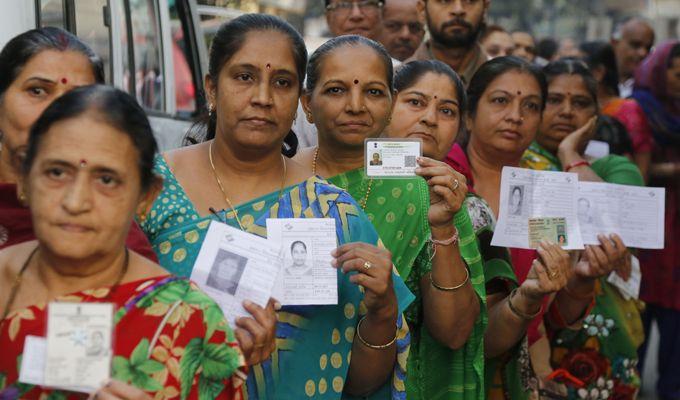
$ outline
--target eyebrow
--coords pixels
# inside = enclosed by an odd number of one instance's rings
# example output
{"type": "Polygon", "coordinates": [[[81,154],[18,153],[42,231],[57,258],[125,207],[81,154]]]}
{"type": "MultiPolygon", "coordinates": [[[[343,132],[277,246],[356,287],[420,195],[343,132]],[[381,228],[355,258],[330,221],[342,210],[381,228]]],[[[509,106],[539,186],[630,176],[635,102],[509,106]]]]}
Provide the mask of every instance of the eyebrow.
{"type": "MultiPolygon", "coordinates": [[[[516,97],[516,94],[514,94],[505,90],[501,89],[497,89],[493,91],[489,94],[492,94],[496,92],[500,92],[504,94],[512,97],[516,97]]],[[[524,97],[529,98],[539,98],[539,100],[541,96],[537,94],[531,94],[524,97]]]]}
{"type": "MultiPolygon", "coordinates": [[[[350,84],[340,79],[331,79],[329,80],[324,82],[323,86],[325,86],[331,84],[337,84],[348,85],[350,84]]],[[[384,87],[388,87],[387,86],[384,82],[378,81],[370,81],[365,84],[370,85],[374,84],[376,85],[380,85],[384,87]]]]}
{"type": "MultiPolygon", "coordinates": [[[[70,162],[60,159],[47,159],[42,162],[43,165],[52,166],[59,166],[75,170],[79,169],[79,166],[70,162]]],[[[114,174],[118,176],[122,176],[122,174],[117,170],[108,167],[95,165],[94,164],[91,169],[93,172],[102,173],[107,173],[114,174]]]]}
{"type": "Polygon", "coordinates": [[[49,84],[54,84],[57,82],[50,79],[42,77],[36,76],[34,76],[29,78],[24,82],[37,81],[49,84]]]}
{"type": "MultiPolygon", "coordinates": [[[[232,66],[231,65],[231,69],[238,68],[244,68],[258,71],[263,69],[249,63],[244,63],[242,64],[236,64],[232,66]]],[[[288,74],[294,76],[298,75],[292,71],[288,69],[282,68],[278,68],[276,69],[271,69],[276,73],[283,73],[288,74]]]]}
{"type": "MultiPolygon", "coordinates": [[[[406,95],[410,94],[414,94],[420,96],[424,98],[429,99],[432,97],[425,94],[416,90],[411,90],[404,93],[406,95]]],[[[443,99],[437,99],[444,103],[450,103],[456,105],[459,109],[460,107],[458,101],[453,99],[445,99],[441,98],[443,99]]]]}

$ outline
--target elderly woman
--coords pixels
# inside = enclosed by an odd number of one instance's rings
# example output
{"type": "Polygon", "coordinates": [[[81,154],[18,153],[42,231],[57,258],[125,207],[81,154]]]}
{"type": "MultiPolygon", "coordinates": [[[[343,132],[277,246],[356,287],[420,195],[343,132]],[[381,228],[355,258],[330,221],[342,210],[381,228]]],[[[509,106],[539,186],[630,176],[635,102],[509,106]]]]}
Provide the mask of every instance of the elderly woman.
{"type": "Polygon", "coordinates": [[[48,322],[46,307],[54,302],[107,303],[114,305],[112,381],[96,392],[100,399],[148,399],[158,396],[183,396],[231,399],[241,397],[242,378],[231,378],[236,372],[242,377],[245,361],[218,306],[189,281],[168,275],[160,266],[128,250],[124,243],[135,213],[153,200],[161,183],[152,172],[153,158],[157,148],[146,114],[132,97],[119,90],[103,86],[89,86],[73,90],[51,104],[33,126],[18,186],[19,195],[32,211],[36,239],[0,251],[0,346],[0,399],[55,397],[72,399],[80,397],[76,393],[19,382],[19,367],[27,335],[43,336],[48,322]],[[217,361],[221,368],[208,368],[217,361]]]}

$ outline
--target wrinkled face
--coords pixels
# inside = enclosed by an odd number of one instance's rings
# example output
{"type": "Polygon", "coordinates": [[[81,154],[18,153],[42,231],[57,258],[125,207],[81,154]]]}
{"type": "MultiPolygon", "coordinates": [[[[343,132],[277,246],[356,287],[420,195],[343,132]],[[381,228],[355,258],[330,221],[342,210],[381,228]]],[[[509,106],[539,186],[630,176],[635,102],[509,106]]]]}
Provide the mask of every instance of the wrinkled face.
{"type": "Polygon", "coordinates": [[[629,22],[622,27],[621,38],[617,40],[612,41],[616,55],[620,76],[626,79],[632,77],[635,70],[643,60],[647,57],[654,42],[654,32],[645,22],[633,20],[629,22]]]}
{"type": "Polygon", "coordinates": [[[482,23],[489,5],[490,0],[420,0],[420,7],[424,10],[428,28],[433,40],[443,46],[450,47],[470,47],[475,43],[482,23]]]}
{"type": "Polygon", "coordinates": [[[95,79],[89,59],[80,53],[72,51],[45,50],[37,54],[26,63],[20,73],[7,89],[0,102],[0,130],[3,134],[2,141],[3,148],[9,149],[6,154],[21,154],[25,149],[28,139],[30,128],[47,106],[60,96],[76,87],[95,83],[95,79]]]}
{"type": "Polygon", "coordinates": [[[500,31],[495,31],[485,37],[481,44],[488,55],[492,58],[513,55],[515,44],[511,37],[508,33],[500,31]]]}
{"type": "Polygon", "coordinates": [[[450,149],[459,131],[461,120],[461,112],[454,84],[447,76],[429,72],[416,81],[413,85],[403,90],[397,94],[391,122],[386,131],[389,137],[398,138],[420,138],[423,143],[423,156],[439,160],[443,160],[450,149]]]}
{"type": "Polygon", "coordinates": [[[330,32],[335,36],[354,34],[366,37],[370,39],[377,40],[381,32],[382,24],[382,5],[376,0],[331,0],[330,4],[331,9],[326,11],[326,19],[330,32]]]}
{"type": "Polygon", "coordinates": [[[671,60],[671,65],[666,71],[666,83],[668,91],[670,97],[676,100],[680,100],[680,57],[676,57],[671,60]]]}
{"type": "Polygon", "coordinates": [[[291,251],[291,255],[293,260],[294,265],[299,266],[301,266],[305,264],[307,257],[307,251],[303,245],[301,244],[296,244],[291,251]]]}
{"type": "Polygon", "coordinates": [[[216,136],[226,141],[230,146],[255,151],[273,151],[280,148],[283,140],[290,130],[297,107],[299,95],[298,77],[290,39],[282,33],[274,31],[258,31],[247,34],[242,46],[221,69],[216,83],[209,76],[205,79],[209,103],[215,105],[217,124],[216,136]]]}
{"type": "Polygon", "coordinates": [[[333,50],[322,59],[319,74],[319,78],[314,91],[303,96],[303,106],[307,112],[311,113],[312,119],[318,130],[320,145],[337,146],[362,150],[366,138],[378,137],[386,127],[392,108],[392,96],[387,79],[386,66],[373,49],[364,45],[346,45],[333,50]]]}
{"type": "Polygon", "coordinates": [[[404,61],[413,55],[415,51],[422,41],[424,36],[425,31],[417,9],[417,0],[390,0],[386,2],[383,11],[383,29],[380,37],[380,41],[386,48],[392,57],[400,61],[404,61]]]}
{"type": "Polygon", "coordinates": [[[77,117],[57,122],[45,133],[29,173],[19,184],[19,190],[25,191],[32,214],[35,233],[40,243],[54,255],[65,258],[82,259],[97,257],[119,251],[124,245],[132,219],[139,204],[149,201],[142,192],[138,162],[139,154],[129,136],[106,123],[95,113],[87,113],[77,117]]]}
{"type": "Polygon", "coordinates": [[[513,40],[515,47],[512,55],[519,57],[531,62],[535,59],[536,55],[536,47],[535,42],[532,36],[525,32],[514,32],[511,36],[513,40]]]}
{"type": "Polygon", "coordinates": [[[583,125],[597,113],[597,104],[588,91],[582,77],[578,75],[561,75],[552,79],[550,83],[546,105],[537,140],[541,145],[552,152],[556,152],[559,145],[565,137],[583,125]]]}
{"type": "Polygon", "coordinates": [[[541,118],[541,91],[538,81],[528,73],[517,71],[509,71],[493,79],[480,98],[475,115],[470,118],[471,133],[470,144],[478,148],[487,148],[496,153],[508,153],[519,158],[528,147],[535,137],[541,118]]]}

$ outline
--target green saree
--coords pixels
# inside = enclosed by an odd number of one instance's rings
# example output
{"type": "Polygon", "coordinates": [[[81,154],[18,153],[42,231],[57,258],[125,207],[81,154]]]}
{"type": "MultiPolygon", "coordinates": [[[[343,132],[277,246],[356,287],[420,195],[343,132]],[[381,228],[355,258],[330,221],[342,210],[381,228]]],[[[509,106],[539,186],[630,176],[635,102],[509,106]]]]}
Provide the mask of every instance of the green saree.
{"type": "Polygon", "coordinates": [[[357,200],[366,199],[366,213],[386,247],[392,252],[396,268],[417,298],[406,312],[406,318],[411,330],[411,346],[406,385],[408,399],[484,400],[484,368],[483,337],[487,322],[485,289],[482,261],[468,213],[464,210],[456,214],[454,221],[460,236],[459,246],[461,254],[469,269],[471,282],[480,302],[481,310],[467,343],[459,350],[452,350],[436,341],[430,336],[423,322],[420,283],[422,277],[431,271],[430,250],[427,245],[430,233],[427,215],[429,207],[429,189],[424,179],[368,179],[362,168],[329,178],[330,182],[346,190],[357,200]]]}

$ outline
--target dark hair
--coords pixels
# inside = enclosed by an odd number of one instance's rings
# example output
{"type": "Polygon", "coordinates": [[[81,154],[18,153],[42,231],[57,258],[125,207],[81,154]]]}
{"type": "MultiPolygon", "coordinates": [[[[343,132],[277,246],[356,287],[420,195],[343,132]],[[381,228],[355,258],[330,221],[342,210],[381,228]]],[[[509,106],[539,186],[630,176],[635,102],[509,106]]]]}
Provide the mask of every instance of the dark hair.
{"type": "Polygon", "coordinates": [[[612,46],[608,42],[602,41],[589,41],[581,44],[580,49],[585,55],[584,59],[588,65],[591,71],[598,67],[603,67],[605,72],[602,84],[610,94],[619,95],[618,83],[619,83],[618,71],[615,53],[612,46]]]}
{"type": "Polygon", "coordinates": [[[292,241],[290,248],[292,253],[293,250],[295,246],[300,245],[307,251],[307,247],[305,243],[301,241],[297,240],[293,242],[292,241]]]}
{"type": "Polygon", "coordinates": [[[634,153],[632,141],[626,127],[619,121],[615,118],[604,115],[600,115],[597,120],[596,129],[593,139],[605,142],[609,144],[610,154],[622,155],[634,153]]]}
{"type": "Polygon", "coordinates": [[[90,47],[74,35],[62,29],[54,27],[45,27],[27,31],[11,39],[4,47],[0,53],[0,98],[21,72],[24,66],[35,56],[39,53],[46,50],[67,51],[74,51],[80,53],[89,59],[92,70],[96,83],[104,83],[105,79],[103,62],[90,47]]]}
{"type": "MultiPolygon", "coordinates": [[[[325,7],[328,7],[331,3],[332,0],[325,0],[325,7]]],[[[386,1],[384,0],[380,0],[379,3],[385,4],[386,1]]]]}
{"type": "MultiPolygon", "coordinates": [[[[455,71],[449,65],[437,60],[417,60],[403,64],[396,69],[394,77],[394,87],[397,92],[405,90],[417,83],[422,77],[429,73],[433,73],[447,77],[455,89],[456,97],[459,103],[459,112],[461,116],[461,121],[467,109],[467,96],[462,81],[455,71]]],[[[464,130],[465,124],[461,122],[458,134],[464,130]]]]}
{"type": "Polygon", "coordinates": [[[548,37],[542,39],[538,42],[536,47],[537,55],[542,58],[549,61],[553,58],[557,51],[560,44],[553,38],[548,37]]]}
{"type": "Polygon", "coordinates": [[[680,42],[677,42],[671,49],[669,54],[668,63],[668,68],[672,67],[673,59],[676,58],[680,57],[680,42]]]}
{"type": "Polygon", "coordinates": [[[330,39],[320,46],[310,57],[307,68],[307,77],[305,90],[309,93],[313,91],[318,81],[321,67],[324,58],[335,50],[347,46],[366,46],[373,50],[382,62],[385,68],[389,91],[393,91],[393,67],[392,60],[384,46],[377,42],[359,35],[344,35],[330,39]]]}
{"type": "Polygon", "coordinates": [[[138,163],[142,189],[147,190],[153,181],[154,175],[152,171],[157,150],[157,145],[149,122],[145,112],[133,97],[123,91],[110,86],[100,85],[90,85],[77,88],[63,95],[50,104],[31,128],[26,154],[23,164],[23,174],[28,174],[40,148],[41,143],[47,132],[55,123],[78,117],[84,114],[93,112],[106,123],[127,135],[133,143],[138,152],[138,163]]]}
{"type": "Polygon", "coordinates": [[[597,94],[597,86],[598,84],[587,65],[583,60],[575,58],[562,58],[546,65],[543,69],[543,71],[549,83],[555,78],[562,75],[579,75],[582,79],[586,88],[592,99],[596,104],[598,99],[597,94]]]}
{"type": "MultiPolygon", "coordinates": [[[[298,74],[299,88],[301,92],[305,74],[305,70],[307,62],[307,53],[306,46],[302,37],[289,23],[278,17],[265,14],[245,14],[221,25],[213,39],[209,50],[208,73],[214,84],[217,84],[220,72],[223,67],[244,45],[246,36],[252,32],[272,31],[281,33],[291,40],[293,56],[298,74]]],[[[188,135],[185,139],[185,144],[194,144],[198,142],[214,139],[216,131],[216,117],[215,113],[210,114],[206,108],[198,122],[191,128],[188,135]]],[[[291,131],[286,138],[295,135],[291,131]]]]}
{"type": "Polygon", "coordinates": [[[523,59],[513,56],[506,56],[496,58],[486,62],[479,68],[470,81],[467,91],[468,111],[471,116],[475,116],[479,101],[491,82],[503,74],[514,71],[528,74],[534,78],[539,86],[541,94],[541,110],[545,108],[545,104],[547,96],[547,84],[545,76],[538,67],[523,59]]]}

